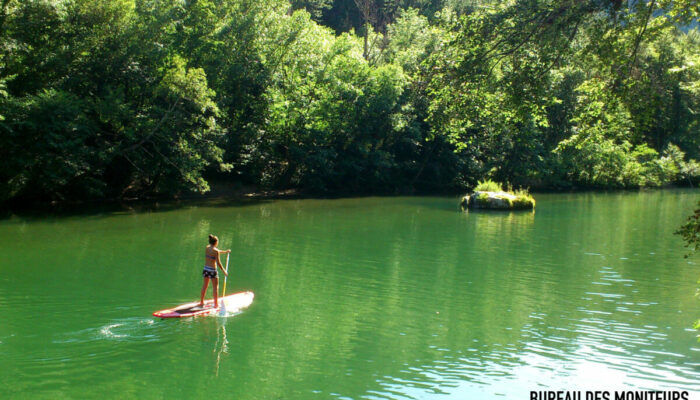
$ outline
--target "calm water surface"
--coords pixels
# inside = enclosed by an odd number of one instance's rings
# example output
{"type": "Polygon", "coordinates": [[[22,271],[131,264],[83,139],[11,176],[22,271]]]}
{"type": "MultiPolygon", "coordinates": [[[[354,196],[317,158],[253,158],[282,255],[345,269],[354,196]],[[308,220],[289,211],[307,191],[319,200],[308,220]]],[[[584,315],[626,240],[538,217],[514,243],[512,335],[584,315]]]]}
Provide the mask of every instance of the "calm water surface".
{"type": "Polygon", "coordinates": [[[11,218],[0,221],[0,388],[1,398],[109,398],[358,399],[529,398],[529,390],[641,390],[687,390],[700,397],[700,346],[691,323],[700,316],[699,302],[694,296],[700,271],[698,258],[684,259],[680,238],[672,234],[700,198],[699,191],[656,191],[639,193],[539,195],[536,213],[458,212],[456,198],[382,198],[272,201],[243,206],[210,205],[155,212],[96,213],[78,216],[11,218]],[[207,317],[183,320],[157,320],[149,315],[155,310],[196,299],[200,288],[203,250],[208,233],[219,234],[223,248],[233,248],[228,292],[253,290],[257,299],[247,311],[229,318],[207,317]]]}

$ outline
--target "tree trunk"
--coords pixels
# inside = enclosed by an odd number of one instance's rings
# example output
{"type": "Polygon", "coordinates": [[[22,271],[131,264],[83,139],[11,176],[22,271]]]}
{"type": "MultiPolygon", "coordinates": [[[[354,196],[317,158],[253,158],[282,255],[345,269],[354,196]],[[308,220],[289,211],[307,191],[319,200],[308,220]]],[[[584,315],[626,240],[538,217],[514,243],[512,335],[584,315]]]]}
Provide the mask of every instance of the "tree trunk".
{"type": "Polygon", "coordinates": [[[369,60],[368,47],[368,42],[369,28],[369,24],[367,21],[365,24],[364,45],[363,56],[365,60],[369,60]]]}

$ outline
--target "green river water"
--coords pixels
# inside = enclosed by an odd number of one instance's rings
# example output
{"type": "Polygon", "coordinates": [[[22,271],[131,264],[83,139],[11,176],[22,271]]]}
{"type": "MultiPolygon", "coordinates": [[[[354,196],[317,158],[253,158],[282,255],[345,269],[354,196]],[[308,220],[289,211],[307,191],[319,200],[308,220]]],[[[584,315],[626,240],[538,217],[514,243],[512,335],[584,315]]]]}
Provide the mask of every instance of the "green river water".
{"type": "Polygon", "coordinates": [[[693,399],[700,394],[700,344],[691,324],[700,316],[700,303],[694,296],[700,271],[700,255],[686,259],[680,238],[673,233],[700,199],[697,189],[630,193],[539,194],[536,212],[460,212],[455,197],[418,197],[267,201],[242,205],[216,203],[146,211],[97,212],[56,216],[13,216],[0,221],[0,398],[266,399],[528,399],[530,390],[689,390],[693,399]],[[209,232],[221,237],[221,247],[233,249],[227,293],[251,289],[257,295],[251,307],[236,316],[161,321],[151,316],[152,311],[198,299],[204,248],[209,232]]]}

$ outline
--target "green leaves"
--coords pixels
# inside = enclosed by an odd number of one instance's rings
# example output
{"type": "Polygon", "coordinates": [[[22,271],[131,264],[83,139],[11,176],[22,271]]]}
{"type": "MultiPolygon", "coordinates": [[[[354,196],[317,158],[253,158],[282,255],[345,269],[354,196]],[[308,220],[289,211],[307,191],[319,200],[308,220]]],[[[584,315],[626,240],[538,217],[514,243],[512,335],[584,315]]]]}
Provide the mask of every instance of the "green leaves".
{"type": "Polygon", "coordinates": [[[698,176],[700,88],[700,34],[676,29],[698,16],[696,0],[641,2],[632,7],[609,1],[455,1],[421,0],[377,2],[377,15],[362,16],[354,2],[259,0],[116,0],[16,1],[4,1],[0,10],[0,139],[4,146],[2,199],[17,198],[48,200],[171,195],[208,189],[207,178],[232,179],[274,188],[299,188],[320,192],[385,192],[453,190],[489,178],[519,186],[572,186],[636,187],[695,181],[698,176]],[[359,30],[341,34],[317,22],[322,21],[341,31],[359,30]]]}
{"type": "Polygon", "coordinates": [[[685,243],[685,246],[688,247],[691,252],[695,252],[700,246],[700,201],[698,207],[691,216],[689,216],[685,222],[675,233],[681,236],[685,243]]]}
{"type": "Polygon", "coordinates": [[[213,99],[216,93],[208,87],[206,75],[202,68],[187,68],[185,59],[176,56],[171,67],[167,69],[160,85],[159,89],[168,100],[169,102],[176,103],[181,101],[188,102],[194,107],[198,108],[203,113],[210,113],[214,114],[218,112],[218,108],[213,99]]]}
{"type": "Polygon", "coordinates": [[[190,67],[187,60],[173,51],[157,50],[168,43],[157,27],[168,22],[152,18],[151,10],[131,0],[73,0],[58,4],[37,0],[24,3],[7,19],[7,32],[14,44],[6,54],[7,66],[0,78],[8,81],[8,98],[2,102],[6,120],[3,139],[8,152],[5,171],[7,184],[0,195],[4,199],[15,197],[48,200],[118,197],[149,194],[175,194],[184,190],[206,191],[208,186],[202,175],[206,166],[227,169],[219,143],[223,140],[216,118],[219,114],[214,91],[209,88],[204,68],[190,67]]]}
{"type": "Polygon", "coordinates": [[[55,90],[48,90],[33,96],[21,98],[13,98],[4,103],[8,121],[3,126],[3,133],[0,137],[0,158],[2,158],[2,181],[5,182],[0,193],[3,200],[21,194],[41,197],[46,200],[71,199],[73,190],[79,190],[81,196],[100,193],[104,186],[94,180],[95,175],[99,174],[100,159],[91,149],[91,131],[94,127],[86,113],[87,104],[72,94],[55,90]]]}
{"type": "Polygon", "coordinates": [[[335,36],[330,32],[317,26],[300,12],[280,20],[278,27],[283,37],[293,38],[284,45],[284,60],[278,65],[265,95],[269,105],[267,122],[262,128],[262,140],[256,149],[256,158],[269,160],[262,177],[265,184],[273,186],[299,186],[319,192],[345,190],[361,191],[389,186],[396,166],[391,149],[396,140],[393,121],[400,119],[402,94],[407,81],[401,68],[393,65],[372,66],[362,57],[362,42],[350,35],[335,36]],[[304,35],[292,35],[297,30],[304,30],[304,35]]]}

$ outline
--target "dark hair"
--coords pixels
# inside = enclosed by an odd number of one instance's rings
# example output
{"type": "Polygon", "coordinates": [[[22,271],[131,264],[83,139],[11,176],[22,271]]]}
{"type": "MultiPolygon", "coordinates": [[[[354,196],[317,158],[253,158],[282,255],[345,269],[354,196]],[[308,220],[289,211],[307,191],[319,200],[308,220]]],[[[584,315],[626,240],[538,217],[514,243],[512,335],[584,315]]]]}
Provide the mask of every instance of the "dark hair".
{"type": "Polygon", "coordinates": [[[219,239],[215,236],[211,234],[209,234],[208,239],[209,239],[209,243],[210,245],[214,245],[218,240],[219,239]]]}

